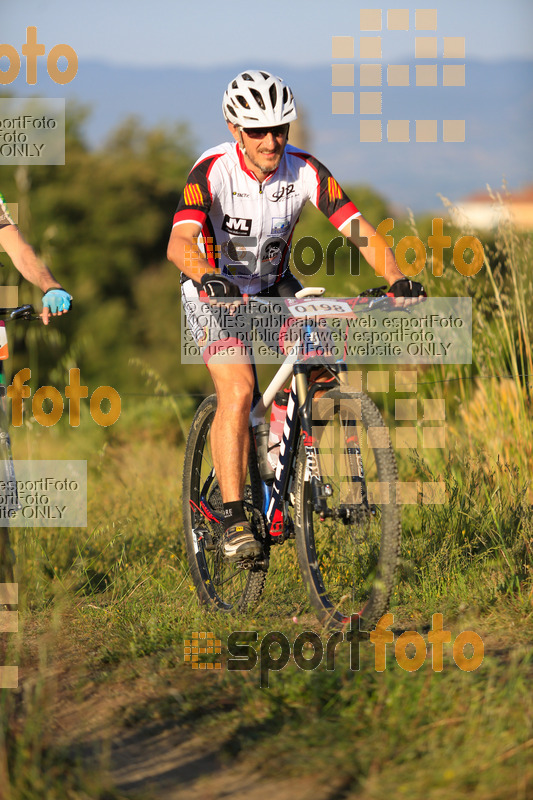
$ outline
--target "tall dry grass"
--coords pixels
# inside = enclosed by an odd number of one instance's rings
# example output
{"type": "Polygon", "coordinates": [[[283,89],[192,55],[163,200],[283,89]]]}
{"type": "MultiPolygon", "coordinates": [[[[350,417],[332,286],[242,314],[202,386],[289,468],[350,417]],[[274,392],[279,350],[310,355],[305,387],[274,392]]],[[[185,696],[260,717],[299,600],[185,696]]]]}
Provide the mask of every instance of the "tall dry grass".
{"type": "MultiPolygon", "coordinates": [[[[476,379],[471,397],[461,407],[460,416],[471,447],[484,456],[487,466],[499,461],[517,468],[526,481],[533,475],[533,426],[532,422],[533,352],[532,334],[530,318],[533,307],[533,256],[530,236],[518,233],[508,215],[502,214],[495,240],[495,247],[492,259],[485,255],[486,294],[493,310],[492,318],[482,311],[475,330],[474,361],[480,376],[476,379]]],[[[505,195],[491,193],[493,200],[504,205],[505,195]]],[[[530,487],[529,499],[533,503],[533,492],[530,487]]]]}
{"type": "MultiPolygon", "coordinates": [[[[470,295],[472,299],[472,364],[440,371],[435,377],[453,379],[454,417],[449,427],[457,448],[469,453],[484,465],[486,475],[492,474],[499,464],[518,470],[524,484],[529,482],[533,473],[533,426],[532,422],[533,372],[533,349],[531,316],[533,312],[533,256],[531,235],[517,230],[510,215],[505,212],[507,192],[496,193],[487,188],[492,200],[502,208],[498,230],[486,236],[484,266],[478,274],[470,278],[461,277],[450,265],[446,278],[445,286],[447,295],[470,295]]],[[[480,231],[466,227],[460,232],[484,239],[480,231]]],[[[533,489],[530,485],[528,499],[533,504],[533,489]]],[[[444,204],[451,208],[449,201],[442,197],[444,204]]],[[[502,480],[508,472],[501,470],[502,480]]]]}

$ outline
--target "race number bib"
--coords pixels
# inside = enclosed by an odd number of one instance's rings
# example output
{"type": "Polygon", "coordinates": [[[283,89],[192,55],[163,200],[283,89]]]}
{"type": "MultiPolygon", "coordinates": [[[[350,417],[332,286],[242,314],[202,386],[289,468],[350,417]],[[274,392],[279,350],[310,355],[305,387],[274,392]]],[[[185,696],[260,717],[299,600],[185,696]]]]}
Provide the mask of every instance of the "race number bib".
{"type": "Polygon", "coordinates": [[[345,300],[329,300],[326,298],[312,298],[308,299],[287,299],[286,304],[292,315],[297,318],[300,317],[310,318],[315,316],[323,318],[327,318],[350,317],[354,315],[353,310],[345,300]]]}

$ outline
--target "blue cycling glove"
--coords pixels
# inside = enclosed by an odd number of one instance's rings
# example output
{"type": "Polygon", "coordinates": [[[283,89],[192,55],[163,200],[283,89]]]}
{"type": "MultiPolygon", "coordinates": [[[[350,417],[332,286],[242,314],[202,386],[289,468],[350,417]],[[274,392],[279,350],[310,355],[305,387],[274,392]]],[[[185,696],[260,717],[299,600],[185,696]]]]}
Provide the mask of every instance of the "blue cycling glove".
{"type": "Polygon", "coordinates": [[[50,289],[44,294],[42,302],[44,307],[48,307],[53,315],[54,314],[63,311],[68,311],[71,307],[72,296],[63,289],[50,289]]]}

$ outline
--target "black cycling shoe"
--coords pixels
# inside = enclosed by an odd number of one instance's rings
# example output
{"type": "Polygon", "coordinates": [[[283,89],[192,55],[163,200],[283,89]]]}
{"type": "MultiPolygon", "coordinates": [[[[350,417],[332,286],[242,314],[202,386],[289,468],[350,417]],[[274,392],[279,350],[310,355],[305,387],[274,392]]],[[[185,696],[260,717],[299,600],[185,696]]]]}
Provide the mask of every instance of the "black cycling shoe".
{"type": "Polygon", "coordinates": [[[262,550],[260,542],[255,539],[251,526],[249,522],[238,522],[226,530],[224,537],[224,554],[228,559],[233,561],[257,556],[261,554],[262,550]]]}

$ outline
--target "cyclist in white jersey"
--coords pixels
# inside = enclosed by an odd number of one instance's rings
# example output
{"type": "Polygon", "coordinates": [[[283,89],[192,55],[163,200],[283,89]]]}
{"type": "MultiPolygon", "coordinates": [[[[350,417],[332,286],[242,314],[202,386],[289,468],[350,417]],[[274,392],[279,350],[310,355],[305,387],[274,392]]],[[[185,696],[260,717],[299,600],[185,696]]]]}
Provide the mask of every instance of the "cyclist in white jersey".
{"type": "Polygon", "coordinates": [[[259,69],[242,72],[229,84],[223,99],[223,113],[234,140],[206,151],[194,164],[179,202],[168,247],[168,257],[182,271],[182,293],[188,322],[212,377],[217,395],[217,410],[211,429],[211,451],[224,505],[225,538],[224,549],[227,558],[238,559],[259,554],[262,546],[254,537],[242,505],[249,445],[248,420],[254,385],[248,342],[233,329],[229,337],[215,310],[221,303],[226,308],[244,293],[274,296],[293,296],[301,285],[288,269],[293,231],[305,202],[311,201],[345,237],[355,244],[370,265],[385,277],[396,297],[414,298],[426,294],[421,284],[406,279],[397,266],[392,252],[381,239],[381,247],[368,245],[376,230],[367,222],[330,173],[317,159],[287,143],[290,123],[297,118],[293,94],[281,79],[259,69]],[[194,312],[202,289],[214,307],[208,326],[199,323],[194,312]],[[228,363],[227,353],[229,348],[242,354],[228,363]]]}
{"type": "Polygon", "coordinates": [[[43,291],[43,308],[42,317],[44,324],[48,324],[50,315],[60,315],[65,313],[70,309],[72,298],[63,288],[54,277],[48,268],[36,254],[31,246],[27,243],[12,219],[2,194],[0,194],[0,245],[8,255],[19,272],[28,280],[43,291]]]}

